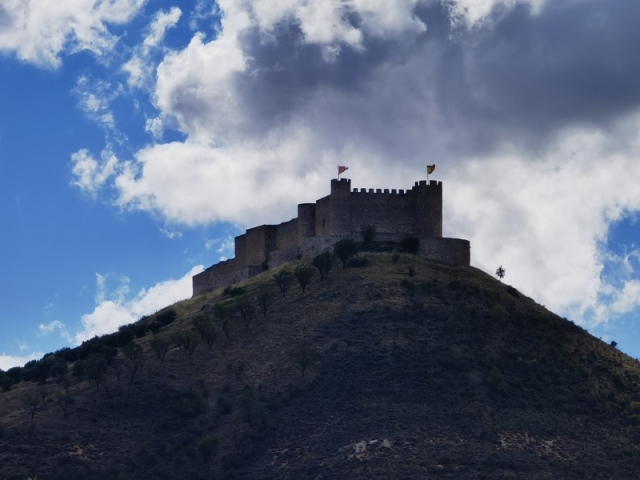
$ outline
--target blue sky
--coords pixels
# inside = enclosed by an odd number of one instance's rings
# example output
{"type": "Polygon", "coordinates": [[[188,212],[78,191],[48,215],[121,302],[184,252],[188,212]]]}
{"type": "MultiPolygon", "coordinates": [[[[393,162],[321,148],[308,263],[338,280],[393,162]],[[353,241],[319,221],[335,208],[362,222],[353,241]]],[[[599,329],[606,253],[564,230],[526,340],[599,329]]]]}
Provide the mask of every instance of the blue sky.
{"type": "Polygon", "coordinates": [[[0,182],[2,324],[0,328],[0,369],[109,331],[190,295],[192,274],[233,254],[232,238],[247,226],[291,219],[296,205],[326,195],[337,164],[347,164],[354,187],[407,188],[423,177],[426,163],[437,164],[435,177],[445,184],[445,235],[472,240],[472,264],[492,274],[500,263],[506,268],[506,281],[562,316],[570,318],[633,356],[640,357],[637,321],[640,293],[638,237],[640,124],[640,62],[634,49],[640,40],[635,21],[640,11],[637,1],[454,0],[352,1],[325,0],[247,1],[74,0],[53,5],[45,0],[0,3],[0,182]]]}

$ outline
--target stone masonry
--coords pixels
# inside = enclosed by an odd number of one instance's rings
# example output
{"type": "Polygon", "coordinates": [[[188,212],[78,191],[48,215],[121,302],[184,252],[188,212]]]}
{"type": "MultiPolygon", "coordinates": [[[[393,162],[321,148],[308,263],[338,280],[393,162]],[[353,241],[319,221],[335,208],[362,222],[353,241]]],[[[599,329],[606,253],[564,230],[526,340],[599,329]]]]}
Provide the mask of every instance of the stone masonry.
{"type": "Polygon", "coordinates": [[[411,190],[351,189],[351,181],[347,179],[332,179],[330,194],[312,203],[298,204],[298,217],[278,225],[264,225],[248,229],[246,233],[235,238],[235,258],[218,263],[193,277],[193,295],[217,289],[257,275],[267,266],[272,267],[300,258],[311,258],[326,249],[332,247],[339,239],[359,236],[361,225],[371,224],[376,226],[376,241],[399,241],[408,236],[414,236],[420,239],[420,255],[427,259],[455,265],[470,265],[470,244],[467,240],[442,237],[442,182],[421,180],[415,183],[411,190]]]}

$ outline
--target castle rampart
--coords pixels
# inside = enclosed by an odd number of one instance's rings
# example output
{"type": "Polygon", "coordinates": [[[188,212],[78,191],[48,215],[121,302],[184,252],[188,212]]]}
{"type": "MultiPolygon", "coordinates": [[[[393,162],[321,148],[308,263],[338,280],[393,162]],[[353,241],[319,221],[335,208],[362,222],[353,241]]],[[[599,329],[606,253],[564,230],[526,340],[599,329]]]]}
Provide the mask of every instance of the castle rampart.
{"type": "Polygon", "coordinates": [[[420,255],[428,259],[451,264],[470,265],[470,246],[468,240],[442,238],[442,182],[420,180],[409,190],[383,189],[351,189],[351,179],[333,179],[330,194],[312,203],[298,204],[298,217],[278,225],[264,225],[248,229],[246,233],[235,238],[235,258],[217,264],[192,278],[194,295],[231,284],[254,276],[268,266],[274,266],[303,257],[311,258],[342,238],[358,236],[362,225],[371,224],[376,226],[378,240],[398,241],[408,236],[417,236],[420,240],[420,255]]]}

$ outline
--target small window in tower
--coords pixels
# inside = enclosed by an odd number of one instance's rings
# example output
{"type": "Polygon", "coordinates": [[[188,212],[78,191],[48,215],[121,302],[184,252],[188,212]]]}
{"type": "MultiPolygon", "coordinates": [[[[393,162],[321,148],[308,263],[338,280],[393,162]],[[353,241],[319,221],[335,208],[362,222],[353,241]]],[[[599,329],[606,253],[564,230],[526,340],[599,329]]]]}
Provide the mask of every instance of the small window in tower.
{"type": "Polygon", "coordinates": [[[325,228],[325,219],[323,219],[322,222],[322,227],[325,228]]]}

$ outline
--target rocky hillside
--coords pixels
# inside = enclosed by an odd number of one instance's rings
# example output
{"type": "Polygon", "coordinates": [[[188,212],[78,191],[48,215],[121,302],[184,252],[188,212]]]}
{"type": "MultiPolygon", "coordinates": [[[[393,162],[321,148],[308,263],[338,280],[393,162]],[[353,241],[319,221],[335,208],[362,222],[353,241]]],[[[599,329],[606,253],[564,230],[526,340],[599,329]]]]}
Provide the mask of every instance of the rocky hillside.
{"type": "Polygon", "coordinates": [[[477,269],[429,263],[411,255],[361,254],[346,271],[336,264],[324,281],[315,275],[303,294],[295,279],[284,298],[269,271],[236,288],[204,295],[177,304],[111,336],[96,339],[74,350],[62,350],[23,370],[24,379],[0,395],[0,480],[38,476],[38,480],[80,478],[103,479],[439,479],[638,479],[640,470],[640,364],[567,320],[559,318],[522,294],[477,269]],[[266,317],[257,307],[248,326],[243,319],[260,298],[267,300],[266,317]],[[168,349],[162,362],[160,354],[165,341],[168,349]]]}

